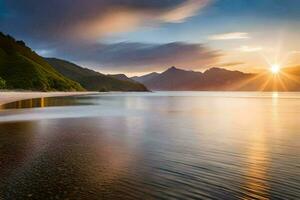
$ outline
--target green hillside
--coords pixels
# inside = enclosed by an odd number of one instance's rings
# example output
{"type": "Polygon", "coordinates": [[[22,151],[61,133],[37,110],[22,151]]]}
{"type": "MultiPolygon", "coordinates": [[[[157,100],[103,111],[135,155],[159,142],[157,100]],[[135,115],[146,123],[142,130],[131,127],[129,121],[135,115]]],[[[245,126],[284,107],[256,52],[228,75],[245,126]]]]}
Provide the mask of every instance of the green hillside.
{"type": "Polygon", "coordinates": [[[147,91],[147,88],[143,85],[137,82],[130,80],[120,80],[117,78],[107,75],[102,74],[89,69],[83,68],[75,64],[60,59],[52,58],[46,58],[47,61],[58,71],[65,76],[75,81],[79,82],[82,86],[88,90],[101,91],[147,91]]]}
{"type": "Polygon", "coordinates": [[[0,77],[0,89],[2,89],[6,88],[6,81],[0,77]]]}
{"type": "Polygon", "coordinates": [[[58,72],[48,63],[41,57],[25,45],[24,41],[17,41],[13,38],[0,32],[0,77],[5,80],[5,84],[7,89],[23,89],[27,90],[50,91],[79,91],[84,90],[79,83],[77,83],[65,77],[58,72]]]}

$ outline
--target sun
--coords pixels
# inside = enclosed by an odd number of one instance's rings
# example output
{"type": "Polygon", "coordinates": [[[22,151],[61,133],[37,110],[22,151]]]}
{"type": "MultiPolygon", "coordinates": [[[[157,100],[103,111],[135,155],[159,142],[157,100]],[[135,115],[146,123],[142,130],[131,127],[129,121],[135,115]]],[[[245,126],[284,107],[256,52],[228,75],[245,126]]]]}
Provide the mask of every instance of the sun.
{"type": "Polygon", "coordinates": [[[280,71],[280,66],[277,64],[273,64],[272,66],[271,64],[270,70],[272,73],[273,74],[278,74],[280,71]]]}

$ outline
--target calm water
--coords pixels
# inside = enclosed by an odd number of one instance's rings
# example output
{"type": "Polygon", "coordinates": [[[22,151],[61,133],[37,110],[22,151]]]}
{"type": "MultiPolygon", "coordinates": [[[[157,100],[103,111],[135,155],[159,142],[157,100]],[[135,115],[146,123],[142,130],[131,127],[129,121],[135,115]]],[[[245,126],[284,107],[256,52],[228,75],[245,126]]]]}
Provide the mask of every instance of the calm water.
{"type": "Polygon", "coordinates": [[[300,199],[300,93],[260,93],[164,92],[159,93],[110,93],[90,96],[37,99],[13,103],[3,106],[0,111],[0,199],[86,199],[90,200],[95,199],[300,199]]]}

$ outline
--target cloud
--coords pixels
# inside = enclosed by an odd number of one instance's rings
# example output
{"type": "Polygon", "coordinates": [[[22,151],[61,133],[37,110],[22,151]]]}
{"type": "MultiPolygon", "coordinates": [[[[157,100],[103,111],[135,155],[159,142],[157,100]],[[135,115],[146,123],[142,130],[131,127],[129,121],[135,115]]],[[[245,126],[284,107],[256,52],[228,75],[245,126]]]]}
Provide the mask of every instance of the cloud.
{"type": "Polygon", "coordinates": [[[246,39],[250,38],[249,34],[245,32],[232,32],[230,33],[216,34],[209,37],[210,40],[233,40],[246,39]]]}
{"type": "Polygon", "coordinates": [[[201,44],[195,44],[176,42],[172,43],[160,44],[132,43],[122,42],[124,43],[106,44],[97,44],[76,46],[66,46],[58,48],[60,51],[57,55],[69,55],[68,59],[69,59],[101,71],[130,72],[146,72],[154,70],[162,70],[167,67],[176,66],[188,69],[195,69],[204,68],[209,65],[216,63],[221,55],[219,51],[212,50],[201,44]]]}
{"type": "Polygon", "coordinates": [[[183,22],[186,18],[191,17],[196,14],[197,11],[203,8],[207,5],[209,4],[210,0],[201,0],[203,1],[195,0],[190,0],[180,5],[174,9],[166,12],[159,17],[160,19],[166,22],[171,22],[176,23],[183,22]]]}
{"type": "Polygon", "coordinates": [[[253,47],[249,46],[242,46],[237,49],[238,51],[247,52],[257,52],[262,50],[264,49],[260,46],[251,46],[253,47]]]}
{"type": "Polygon", "coordinates": [[[223,63],[217,63],[216,65],[220,67],[230,67],[243,65],[246,63],[242,62],[227,62],[223,63]]]}
{"type": "Polygon", "coordinates": [[[89,40],[96,39],[115,33],[124,32],[132,30],[140,26],[146,26],[151,24],[168,23],[176,23],[185,21],[188,18],[195,15],[199,10],[203,8],[211,2],[211,0],[145,0],[91,0],[87,1],[77,0],[53,0],[49,1],[31,0],[22,1],[18,0],[8,0],[4,5],[8,14],[3,18],[0,28],[9,32],[20,33],[30,35],[37,38],[50,39],[68,39],[73,37],[74,40],[82,39],[89,40]]]}
{"type": "Polygon", "coordinates": [[[180,23],[197,14],[213,0],[90,0],[86,1],[80,0],[53,0],[49,1],[33,0],[8,0],[4,4],[6,15],[1,17],[0,30],[13,35],[28,42],[33,48],[44,56],[53,56],[67,59],[101,71],[132,72],[144,72],[154,70],[162,70],[162,67],[168,67],[174,65],[189,69],[197,69],[209,64],[213,63],[219,58],[220,53],[209,48],[201,44],[193,44],[176,42],[164,44],[152,44],[128,42],[106,44],[103,39],[116,33],[132,31],[140,27],[151,26],[155,26],[165,23],[180,23]]]}

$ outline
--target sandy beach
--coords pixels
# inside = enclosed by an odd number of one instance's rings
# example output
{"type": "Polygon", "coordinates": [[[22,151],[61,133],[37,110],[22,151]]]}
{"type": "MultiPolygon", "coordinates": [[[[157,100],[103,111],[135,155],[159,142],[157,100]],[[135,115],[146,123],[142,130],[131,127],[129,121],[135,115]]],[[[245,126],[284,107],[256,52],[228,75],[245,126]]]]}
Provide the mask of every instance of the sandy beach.
{"type": "Polygon", "coordinates": [[[15,91],[0,91],[0,105],[1,105],[12,102],[22,100],[34,98],[46,97],[50,97],[69,96],[80,95],[95,94],[99,92],[29,92],[23,91],[25,92],[15,91]]]}

